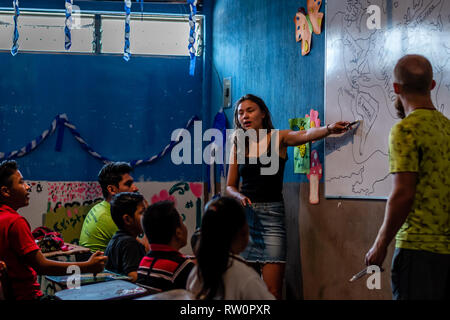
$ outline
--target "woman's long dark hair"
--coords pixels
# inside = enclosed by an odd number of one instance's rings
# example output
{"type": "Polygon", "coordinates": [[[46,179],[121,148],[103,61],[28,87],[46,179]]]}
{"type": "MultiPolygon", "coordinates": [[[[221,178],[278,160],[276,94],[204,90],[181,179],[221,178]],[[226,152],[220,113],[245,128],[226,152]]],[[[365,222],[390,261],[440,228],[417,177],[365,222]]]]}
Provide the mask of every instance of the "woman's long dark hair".
{"type": "Polygon", "coordinates": [[[211,201],[206,205],[204,215],[202,219],[200,242],[198,247],[197,258],[198,276],[202,284],[202,289],[197,295],[197,299],[213,299],[219,291],[224,290],[223,281],[222,277],[229,266],[229,256],[232,243],[236,236],[246,223],[246,217],[244,209],[240,203],[234,199],[229,197],[222,197],[211,201]]]}

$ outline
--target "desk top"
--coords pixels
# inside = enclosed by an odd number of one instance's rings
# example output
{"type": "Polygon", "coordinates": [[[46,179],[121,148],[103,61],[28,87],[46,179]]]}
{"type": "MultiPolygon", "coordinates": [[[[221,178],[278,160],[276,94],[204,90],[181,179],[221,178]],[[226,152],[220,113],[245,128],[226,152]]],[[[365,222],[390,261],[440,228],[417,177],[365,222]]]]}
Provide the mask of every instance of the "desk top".
{"type": "Polygon", "coordinates": [[[67,251],[61,251],[63,250],[48,252],[42,254],[47,258],[56,256],[60,256],[62,255],[66,256],[74,254],[89,253],[90,251],[90,249],[88,248],[73,244],[68,243],[64,243],[69,247],[69,250],[67,251]]]}
{"type": "Polygon", "coordinates": [[[66,289],[55,293],[55,296],[62,300],[108,300],[129,299],[145,295],[150,294],[146,289],[130,282],[119,280],[114,280],[112,281],[103,282],[82,286],[78,289],[66,289]]]}
{"type": "MultiPolygon", "coordinates": [[[[117,280],[126,280],[130,281],[131,279],[130,277],[122,275],[105,270],[104,272],[96,274],[96,276],[92,273],[86,273],[80,274],[80,285],[84,285],[96,283],[101,282],[117,280]]],[[[52,276],[46,275],[45,278],[49,281],[57,284],[63,288],[67,288],[67,281],[72,279],[74,275],[56,276],[52,276]]]]}

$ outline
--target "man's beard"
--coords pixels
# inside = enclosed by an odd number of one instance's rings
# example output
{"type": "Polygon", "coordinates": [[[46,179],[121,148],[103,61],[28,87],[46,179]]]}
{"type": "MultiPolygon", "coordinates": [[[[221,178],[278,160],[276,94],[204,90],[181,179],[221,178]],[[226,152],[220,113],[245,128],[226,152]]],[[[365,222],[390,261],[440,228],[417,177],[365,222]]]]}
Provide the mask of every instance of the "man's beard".
{"type": "Polygon", "coordinates": [[[394,104],[394,106],[397,112],[397,116],[401,119],[404,119],[406,116],[403,104],[399,97],[397,96],[396,100],[394,104]]]}

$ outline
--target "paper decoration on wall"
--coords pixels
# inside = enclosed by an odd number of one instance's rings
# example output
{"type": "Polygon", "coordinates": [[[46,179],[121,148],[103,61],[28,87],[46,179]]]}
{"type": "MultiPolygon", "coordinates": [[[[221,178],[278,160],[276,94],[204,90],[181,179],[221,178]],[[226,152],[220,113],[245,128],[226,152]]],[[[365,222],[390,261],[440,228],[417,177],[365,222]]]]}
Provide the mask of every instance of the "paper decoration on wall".
{"type": "MultiPolygon", "coordinates": [[[[310,143],[306,143],[299,146],[294,147],[294,173],[309,173],[310,165],[310,143]]],[[[291,130],[299,130],[301,131],[310,129],[310,123],[309,118],[295,118],[293,119],[289,119],[289,122],[291,130]]]]}
{"type": "MultiPolygon", "coordinates": [[[[12,159],[24,156],[32,151],[49,136],[55,132],[57,127],[62,128],[63,126],[67,127],[74,137],[80,143],[82,148],[94,157],[105,163],[112,161],[93,150],[81,136],[74,125],[68,121],[67,114],[61,114],[56,116],[49,129],[44,131],[42,134],[20,149],[6,153],[0,152],[0,161],[6,159],[12,159]]],[[[183,130],[180,130],[180,132],[176,139],[172,141],[159,153],[149,158],[140,160],[134,160],[130,161],[130,165],[134,167],[141,164],[153,162],[162,157],[173,148],[176,144],[180,142],[183,130]]],[[[194,115],[188,122],[184,129],[188,129],[194,122],[200,119],[194,115]]],[[[62,139],[60,135],[57,139],[56,151],[61,151],[62,139]]],[[[58,130],[59,135],[63,134],[64,130],[58,130]]]]}
{"type": "Polygon", "coordinates": [[[322,176],[322,166],[320,162],[317,150],[313,150],[311,153],[311,158],[310,173],[306,175],[310,183],[309,198],[309,202],[312,204],[318,204],[319,202],[319,182],[322,176]]]}
{"type": "Polygon", "coordinates": [[[194,76],[195,71],[196,55],[196,51],[194,46],[196,34],[195,31],[195,16],[197,12],[196,6],[197,2],[197,0],[187,0],[187,4],[188,3],[190,7],[189,24],[190,26],[189,43],[188,47],[190,56],[190,68],[189,75],[194,76]]]}
{"type": "MultiPolygon", "coordinates": [[[[321,122],[320,123],[319,115],[318,111],[311,109],[309,115],[305,115],[305,117],[310,119],[310,128],[319,127],[321,122]]],[[[312,141],[313,144],[316,141],[312,141]]]]}
{"type": "Polygon", "coordinates": [[[130,40],[129,42],[130,34],[130,24],[131,4],[132,6],[131,0],[124,0],[125,18],[125,36],[124,53],[123,57],[125,61],[129,61],[130,57],[131,57],[130,46],[130,40]]]}
{"type": "Polygon", "coordinates": [[[65,35],[65,49],[68,50],[70,49],[72,42],[71,44],[71,39],[72,19],[72,10],[73,0],[65,0],[65,10],[66,8],[65,15],[66,16],[65,23],[65,29],[64,27],[65,35]]]}
{"type": "MultiPolygon", "coordinates": [[[[222,150],[217,153],[223,155],[223,159],[219,159],[218,163],[212,161],[212,159],[208,159],[209,162],[206,164],[206,178],[208,186],[208,193],[214,188],[213,196],[215,193],[215,169],[216,163],[221,178],[226,176],[225,172],[225,168],[223,164],[227,162],[225,158],[226,154],[225,149],[226,151],[226,116],[222,108],[215,116],[214,119],[212,128],[219,130],[222,134],[223,139],[221,143],[222,143],[222,150]],[[212,162],[212,165],[208,164],[212,162]]],[[[220,146],[220,144],[215,144],[217,150],[220,146]]],[[[214,142],[216,138],[212,137],[212,142],[214,142]]],[[[217,154],[213,155],[217,157],[217,154]]]]}
{"type": "Polygon", "coordinates": [[[296,42],[302,42],[301,47],[302,56],[303,56],[309,53],[311,48],[311,43],[312,33],[319,34],[321,33],[321,26],[323,18],[323,13],[319,11],[322,1],[323,0],[307,0],[307,7],[308,13],[306,13],[304,8],[299,8],[294,19],[296,31],[296,42]]]}
{"type": "Polygon", "coordinates": [[[47,212],[44,216],[45,226],[57,232],[61,233],[65,242],[68,243],[79,244],[79,238],[84,220],[85,217],[89,211],[96,203],[94,202],[91,204],[82,206],[78,205],[62,206],[52,211],[47,212]]]}
{"type": "Polygon", "coordinates": [[[19,3],[19,1],[17,0],[13,0],[13,7],[15,12],[14,15],[14,25],[13,42],[12,46],[11,51],[12,56],[15,56],[18,52],[19,45],[18,44],[19,35],[17,26],[18,22],[18,18],[20,14],[19,3]]]}

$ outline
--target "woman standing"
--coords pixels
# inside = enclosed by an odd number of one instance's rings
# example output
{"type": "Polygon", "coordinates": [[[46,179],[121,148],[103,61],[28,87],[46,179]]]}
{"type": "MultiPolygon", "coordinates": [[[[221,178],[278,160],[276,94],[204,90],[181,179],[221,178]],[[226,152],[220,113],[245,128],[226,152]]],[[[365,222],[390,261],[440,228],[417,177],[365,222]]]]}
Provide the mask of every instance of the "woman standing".
{"type": "Polygon", "coordinates": [[[286,231],[284,218],[284,205],[282,192],[284,169],[287,158],[287,147],[301,145],[314,140],[319,140],[331,134],[339,134],[347,131],[349,122],[342,121],[322,127],[312,128],[305,131],[281,130],[274,130],[270,113],[262,98],[248,94],[238,100],[235,107],[234,117],[235,129],[241,129],[250,136],[253,131],[255,139],[250,138],[242,149],[239,139],[234,137],[227,181],[227,193],[246,207],[247,219],[250,229],[250,241],[246,249],[241,255],[247,262],[262,265],[262,276],[269,290],[277,299],[281,299],[281,295],[286,258],[286,231]],[[269,166],[262,156],[271,158],[278,157],[278,169],[274,175],[261,174],[261,169],[269,166]],[[238,189],[241,177],[242,181],[241,189],[238,189]],[[278,154],[272,156],[272,149],[278,154]],[[245,159],[245,163],[241,163],[240,159],[245,159]],[[267,134],[260,129],[266,129],[267,134]],[[275,148],[271,147],[274,142],[275,148]]]}

